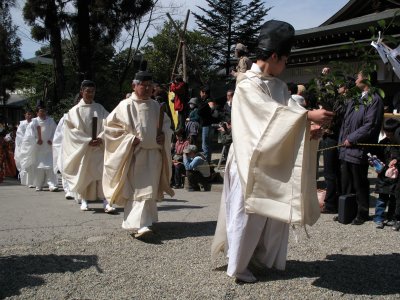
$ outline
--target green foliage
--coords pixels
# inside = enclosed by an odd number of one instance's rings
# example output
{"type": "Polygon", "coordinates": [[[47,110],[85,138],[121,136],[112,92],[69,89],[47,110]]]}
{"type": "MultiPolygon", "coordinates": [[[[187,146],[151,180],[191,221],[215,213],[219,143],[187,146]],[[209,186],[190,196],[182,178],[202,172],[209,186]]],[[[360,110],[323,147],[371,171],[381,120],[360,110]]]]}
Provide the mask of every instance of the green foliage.
{"type": "Polygon", "coordinates": [[[349,66],[341,62],[337,63],[331,63],[331,73],[326,75],[322,75],[317,78],[312,79],[308,84],[307,92],[311,95],[316,98],[317,102],[324,108],[333,112],[337,106],[345,103],[351,99],[355,101],[357,107],[362,104],[367,105],[371,102],[374,94],[378,94],[383,100],[385,96],[384,90],[378,88],[372,84],[371,76],[375,70],[367,68],[368,64],[359,64],[365,68],[360,67],[359,71],[363,74],[364,79],[359,82],[369,87],[369,92],[367,97],[362,97],[362,90],[358,87],[356,85],[355,81],[358,75],[353,73],[349,66]],[[342,86],[346,86],[346,94],[339,94],[338,89],[342,86]]]}
{"type": "Polygon", "coordinates": [[[209,9],[198,7],[205,15],[194,14],[196,18],[196,22],[200,29],[200,31],[213,40],[213,44],[210,47],[210,51],[214,59],[214,63],[219,66],[224,66],[226,71],[227,76],[229,73],[230,61],[233,51],[233,46],[238,42],[244,43],[248,46],[250,51],[254,50],[257,43],[257,37],[260,27],[270,8],[265,8],[263,0],[252,0],[247,5],[243,4],[243,0],[206,0],[209,9]]]}
{"type": "MultiPolygon", "coordinates": [[[[153,74],[155,82],[166,83],[171,80],[171,74],[177,53],[179,42],[178,34],[170,22],[165,22],[163,27],[158,29],[159,33],[148,39],[148,45],[141,49],[145,59],[149,62],[149,67],[153,74]]],[[[198,31],[187,31],[186,36],[186,42],[191,51],[187,55],[187,65],[190,66],[188,73],[190,80],[203,79],[205,82],[210,76],[210,66],[212,61],[212,57],[209,51],[209,48],[212,44],[212,39],[203,35],[198,31]]],[[[178,26],[182,26],[182,23],[178,23],[178,26]]]]}
{"type": "Polygon", "coordinates": [[[51,108],[51,112],[49,109],[49,115],[50,113],[52,117],[58,124],[58,122],[63,116],[66,113],[75,105],[76,95],[71,94],[66,97],[60,100],[55,106],[51,108]]]}
{"type": "Polygon", "coordinates": [[[15,88],[20,90],[24,92],[28,99],[27,107],[33,109],[34,109],[39,101],[46,101],[45,96],[45,83],[51,83],[52,79],[52,66],[43,64],[26,64],[19,69],[16,75],[17,79],[15,84],[15,88]]]}
{"type": "Polygon", "coordinates": [[[20,48],[21,42],[17,35],[17,26],[13,25],[11,18],[9,7],[12,3],[12,1],[10,1],[3,3],[4,7],[0,11],[0,97],[6,101],[8,96],[6,93],[7,89],[14,90],[15,78],[15,70],[17,66],[20,61],[21,55],[20,48]]]}
{"type": "Polygon", "coordinates": [[[50,47],[46,45],[47,46],[42,46],[39,50],[35,51],[35,55],[38,56],[45,55],[49,55],[51,52],[50,47]]]}
{"type": "MultiPolygon", "coordinates": [[[[325,108],[329,110],[333,110],[337,103],[342,103],[352,99],[355,101],[357,107],[362,104],[367,105],[371,102],[374,94],[378,94],[384,100],[385,94],[383,90],[377,87],[371,78],[371,74],[376,74],[377,68],[377,61],[379,58],[374,48],[370,47],[365,48],[365,44],[357,43],[355,38],[350,38],[351,46],[342,46],[342,49],[350,51],[358,58],[357,72],[362,72],[365,78],[361,83],[369,87],[369,92],[367,97],[361,97],[362,91],[354,84],[347,90],[346,95],[339,95],[337,91],[339,87],[349,82],[350,77],[354,80],[357,76],[350,65],[342,62],[331,62],[330,65],[332,72],[327,75],[312,79],[308,85],[308,92],[315,97],[320,104],[325,108]]],[[[398,16],[399,10],[389,22],[382,20],[378,21],[375,26],[370,26],[369,29],[372,35],[371,39],[376,40],[378,31],[383,33],[385,43],[397,46],[399,41],[395,37],[388,35],[384,35],[387,29],[395,24],[400,25],[400,19],[398,16]]]]}
{"type": "MultiPolygon", "coordinates": [[[[36,66],[29,69],[25,68],[18,73],[19,79],[18,83],[20,87],[25,87],[30,99],[31,105],[35,106],[38,100],[52,101],[51,113],[55,116],[61,116],[70,106],[71,100],[79,90],[79,78],[88,70],[81,66],[82,62],[90,66],[91,78],[97,83],[96,100],[104,105],[110,111],[123,97],[116,79],[116,73],[121,60],[115,59],[115,51],[113,44],[119,37],[123,29],[130,30],[134,23],[154,6],[154,0],[123,0],[109,1],[103,0],[85,1],[89,9],[89,14],[87,19],[89,23],[88,32],[78,31],[78,3],[84,3],[77,0],[26,0],[23,10],[24,18],[31,27],[32,37],[37,40],[49,40],[51,46],[42,47],[36,54],[38,55],[49,54],[53,57],[58,57],[58,66],[63,66],[63,93],[57,96],[54,84],[58,69],[51,66],[36,66]],[[55,55],[56,47],[51,43],[54,29],[65,29],[67,25],[71,34],[70,39],[58,42],[59,56],[55,55]],[[90,50],[85,60],[80,56],[79,47],[90,50]],[[56,12],[50,9],[50,4],[55,4],[56,12]],[[88,39],[78,39],[81,34],[86,35],[88,39]],[[46,96],[44,91],[45,81],[48,86],[46,96]]],[[[122,85],[126,92],[131,91],[130,83],[132,75],[122,85]]]]}

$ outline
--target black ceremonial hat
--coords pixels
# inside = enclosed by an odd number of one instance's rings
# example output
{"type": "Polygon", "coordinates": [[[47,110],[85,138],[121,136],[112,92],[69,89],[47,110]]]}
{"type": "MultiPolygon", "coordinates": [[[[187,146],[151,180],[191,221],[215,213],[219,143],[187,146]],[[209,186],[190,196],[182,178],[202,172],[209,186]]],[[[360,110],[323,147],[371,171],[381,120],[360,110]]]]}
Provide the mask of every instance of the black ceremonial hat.
{"type": "Polygon", "coordinates": [[[294,41],[294,37],[295,31],[292,25],[288,23],[281,21],[275,20],[271,20],[264,23],[261,27],[260,35],[259,37],[258,48],[264,51],[271,51],[275,52],[280,55],[289,55],[294,41]]]}
{"type": "Polygon", "coordinates": [[[38,100],[36,104],[36,110],[42,109],[46,109],[46,107],[44,101],[40,100],[38,100]]]}
{"type": "Polygon", "coordinates": [[[81,84],[81,89],[83,89],[87,87],[93,87],[95,88],[96,86],[94,82],[90,80],[83,80],[81,84]]]}
{"type": "Polygon", "coordinates": [[[152,74],[147,71],[147,61],[145,60],[144,59],[141,63],[140,67],[139,72],[137,72],[134,79],[136,80],[143,81],[152,81],[152,74]]]}

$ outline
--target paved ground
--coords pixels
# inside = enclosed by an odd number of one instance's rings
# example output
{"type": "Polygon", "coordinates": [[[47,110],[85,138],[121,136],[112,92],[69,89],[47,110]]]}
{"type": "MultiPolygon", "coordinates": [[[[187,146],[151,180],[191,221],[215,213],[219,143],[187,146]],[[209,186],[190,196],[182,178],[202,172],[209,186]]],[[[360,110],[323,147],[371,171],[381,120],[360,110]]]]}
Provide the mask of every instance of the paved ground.
{"type": "Polygon", "coordinates": [[[260,282],[249,285],[236,285],[234,280],[226,275],[226,262],[223,256],[216,262],[210,261],[210,246],[215,228],[220,198],[220,186],[213,186],[213,191],[189,193],[178,189],[176,196],[159,204],[160,221],[156,228],[157,236],[147,243],[136,240],[120,228],[123,214],[121,208],[115,216],[102,213],[102,203],[94,203],[90,212],[81,212],[73,201],[64,199],[63,193],[38,192],[19,185],[15,181],[7,180],[0,188],[1,213],[0,224],[0,298],[31,299],[261,299],[330,299],[334,298],[355,299],[400,299],[400,233],[387,228],[378,231],[371,221],[361,226],[342,225],[332,220],[332,215],[323,215],[315,226],[307,229],[312,238],[308,239],[302,228],[290,233],[287,268],[285,272],[271,270],[258,274],[260,282]]]}

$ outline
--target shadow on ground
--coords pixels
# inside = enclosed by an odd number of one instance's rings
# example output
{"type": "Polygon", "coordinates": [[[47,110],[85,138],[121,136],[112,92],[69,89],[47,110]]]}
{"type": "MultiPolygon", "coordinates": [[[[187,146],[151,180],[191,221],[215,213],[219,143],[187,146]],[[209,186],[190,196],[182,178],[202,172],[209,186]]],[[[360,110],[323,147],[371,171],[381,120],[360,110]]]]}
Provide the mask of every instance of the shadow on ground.
{"type": "Polygon", "coordinates": [[[214,235],[216,226],[216,221],[207,221],[203,222],[164,222],[153,224],[154,234],[144,238],[139,239],[143,242],[151,244],[163,244],[163,241],[178,239],[182,239],[190,237],[197,237],[210,236],[214,235]]]}
{"type": "Polygon", "coordinates": [[[21,185],[19,181],[17,179],[9,177],[6,177],[3,182],[0,183],[0,186],[16,186],[21,185]]]}
{"type": "Polygon", "coordinates": [[[295,278],[317,278],[312,284],[317,287],[340,292],[346,294],[379,296],[400,294],[400,273],[397,266],[400,266],[400,254],[395,253],[391,255],[376,255],[368,256],[346,255],[337,254],[327,256],[325,260],[312,262],[288,261],[286,267],[286,271],[268,271],[260,276],[261,281],[282,280],[289,280],[295,278]]]}
{"type": "Polygon", "coordinates": [[[174,210],[191,209],[199,209],[204,208],[204,206],[190,205],[162,205],[158,206],[158,211],[167,211],[174,210]]]}
{"type": "Polygon", "coordinates": [[[186,203],[190,201],[185,200],[181,200],[170,198],[172,199],[166,198],[166,199],[162,199],[164,200],[160,203],[167,202],[171,202],[175,203],[179,202],[182,203],[186,203]]]}
{"type": "Polygon", "coordinates": [[[28,288],[42,285],[46,283],[44,279],[39,276],[52,273],[77,272],[83,269],[87,269],[93,266],[102,274],[102,270],[98,267],[98,258],[94,255],[74,255],[70,256],[66,255],[28,255],[26,256],[10,256],[0,257],[0,299],[11,296],[20,295],[20,290],[23,288],[28,288]]]}

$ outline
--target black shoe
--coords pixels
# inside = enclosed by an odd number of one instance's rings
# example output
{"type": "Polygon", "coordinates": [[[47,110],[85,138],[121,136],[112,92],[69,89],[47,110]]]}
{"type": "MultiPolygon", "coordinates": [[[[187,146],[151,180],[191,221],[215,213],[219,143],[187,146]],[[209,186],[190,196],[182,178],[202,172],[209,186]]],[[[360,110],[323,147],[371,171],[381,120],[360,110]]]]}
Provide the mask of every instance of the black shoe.
{"type": "Polygon", "coordinates": [[[396,221],[394,220],[388,220],[385,224],[385,226],[393,227],[391,226],[395,225],[396,221]]]}
{"type": "Polygon", "coordinates": [[[206,192],[207,191],[211,191],[211,185],[209,184],[207,184],[203,186],[204,191],[206,192]]]}
{"type": "Polygon", "coordinates": [[[361,219],[360,219],[356,217],[351,223],[353,225],[361,225],[365,223],[365,220],[361,219]]]}
{"type": "Polygon", "coordinates": [[[396,221],[392,228],[394,231],[399,231],[400,229],[400,221],[396,221]]]}
{"type": "Polygon", "coordinates": [[[321,211],[322,214],[337,214],[338,212],[337,210],[333,209],[329,209],[324,206],[321,211]]]}
{"type": "Polygon", "coordinates": [[[376,228],[379,229],[383,229],[384,227],[384,223],[380,221],[376,222],[376,228]]]}
{"type": "Polygon", "coordinates": [[[195,192],[200,191],[200,188],[190,188],[186,191],[191,192],[195,192]]]}

